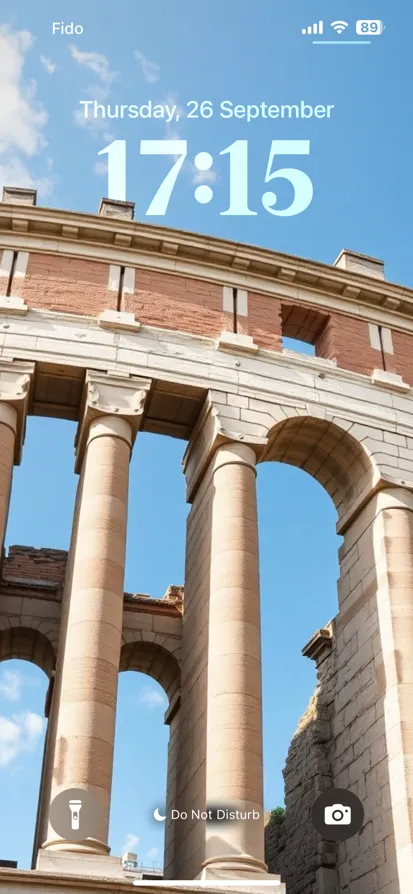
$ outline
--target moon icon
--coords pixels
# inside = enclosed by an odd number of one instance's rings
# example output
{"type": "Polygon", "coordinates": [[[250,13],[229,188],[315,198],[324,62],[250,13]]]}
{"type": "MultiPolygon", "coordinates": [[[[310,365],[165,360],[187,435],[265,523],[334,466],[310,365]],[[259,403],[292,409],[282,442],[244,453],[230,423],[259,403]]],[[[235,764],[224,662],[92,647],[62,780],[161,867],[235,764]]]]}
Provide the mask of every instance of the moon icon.
{"type": "Polygon", "coordinates": [[[166,817],[166,816],[161,815],[159,811],[159,808],[156,808],[154,811],[153,815],[156,821],[157,820],[159,822],[165,821],[166,817]]]}

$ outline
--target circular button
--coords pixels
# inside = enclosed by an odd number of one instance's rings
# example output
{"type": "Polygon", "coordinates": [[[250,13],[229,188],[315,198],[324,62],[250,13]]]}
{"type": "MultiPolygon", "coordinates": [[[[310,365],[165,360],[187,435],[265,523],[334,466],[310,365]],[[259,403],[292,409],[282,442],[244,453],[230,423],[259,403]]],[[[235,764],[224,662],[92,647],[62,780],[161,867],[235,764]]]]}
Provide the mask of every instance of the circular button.
{"type": "Polygon", "coordinates": [[[325,840],[342,841],[349,839],[360,831],[364,821],[364,808],[358,797],[351,792],[343,789],[331,789],[321,794],[313,804],[311,813],[312,821],[316,829],[325,840]]]}
{"type": "Polygon", "coordinates": [[[99,822],[101,813],[97,799],[88,791],[81,789],[69,789],[60,793],[53,799],[50,809],[50,823],[57,835],[68,841],[78,841],[90,838],[99,838],[99,822]]]}

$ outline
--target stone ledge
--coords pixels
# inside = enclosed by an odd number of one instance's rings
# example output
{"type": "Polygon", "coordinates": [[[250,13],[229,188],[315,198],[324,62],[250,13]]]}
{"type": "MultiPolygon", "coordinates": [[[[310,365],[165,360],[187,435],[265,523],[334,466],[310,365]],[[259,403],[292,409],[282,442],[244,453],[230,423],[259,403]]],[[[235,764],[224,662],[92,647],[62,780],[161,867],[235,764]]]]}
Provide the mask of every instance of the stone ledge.
{"type": "Polygon", "coordinates": [[[402,380],[402,376],[395,373],[388,372],[381,369],[374,369],[371,378],[372,384],[381,387],[388,388],[405,393],[410,391],[410,385],[402,380]]]}
{"type": "MultiPolygon", "coordinates": [[[[338,369],[336,358],[330,359],[321,357],[311,354],[303,354],[297,351],[291,349],[283,348],[280,353],[281,357],[287,358],[289,360],[296,361],[300,363],[309,363],[315,364],[316,367],[324,367],[327,369],[338,369]]],[[[263,350],[267,352],[267,348],[263,350]]],[[[271,352],[275,354],[279,352],[271,352]]]]}
{"type": "Polygon", "coordinates": [[[24,302],[25,299],[14,296],[10,296],[0,295],[0,313],[11,313],[15,315],[26,315],[29,308],[24,302]]]}
{"type": "Polygon", "coordinates": [[[220,335],[216,343],[216,350],[222,350],[231,351],[235,350],[250,354],[256,354],[259,350],[259,346],[255,344],[251,336],[224,331],[220,335]]]}
{"type": "Polygon", "coordinates": [[[140,322],[136,320],[133,313],[124,312],[120,312],[112,310],[105,310],[98,315],[98,324],[101,328],[108,329],[113,329],[131,331],[139,331],[140,327],[140,322]]]}
{"type": "MultiPolygon", "coordinates": [[[[180,881],[172,882],[166,882],[164,887],[157,879],[156,890],[152,880],[140,880],[137,887],[133,887],[133,878],[129,873],[123,877],[93,876],[82,874],[61,873],[57,874],[52,871],[6,869],[0,869],[0,888],[9,894],[18,894],[27,889],[35,894],[50,890],[50,894],[58,892],[62,894],[78,894],[83,891],[98,894],[105,892],[109,894],[122,894],[127,891],[139,890],[143,894],[154,894],[155,890],[163,894],[168,894],[171,890],[181,894],[201,891],[205,894],[229,894],[225,879],[213,879],[210,886],[207,880],[201,885],[196,883],[181,885],[180,881]]],[[[262,887],[255,886],[253,878],[245,879],[239,878],[236,885],[232,879],[230,891],[234,894],[260,894],[262,887]]],[[[285,885],[274,880],[274,884],[264,889],[272,894],[285,894],[285,885]]],[[[266,877],[272,881],[271,876],[266,877]]]]}

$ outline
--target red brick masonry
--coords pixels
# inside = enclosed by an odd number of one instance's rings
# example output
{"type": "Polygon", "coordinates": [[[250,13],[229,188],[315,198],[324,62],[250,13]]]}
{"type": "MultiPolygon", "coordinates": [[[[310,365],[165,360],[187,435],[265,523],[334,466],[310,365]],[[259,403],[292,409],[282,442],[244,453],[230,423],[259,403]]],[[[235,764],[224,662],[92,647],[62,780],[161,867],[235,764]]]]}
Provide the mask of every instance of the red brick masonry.
{"type": "Polygon", "coordinates": [[[337,313],[331,313],[251,291],[248,295],[248,316],[239,316],[236,324],[233,314],[223,310],[223,287],[214,283],[183,276],[137,268],[135,272],[135,289],[133,293],[118,294],[117,290],[108,290],[109,266],[103,262],[57,257],[53,255],[30,253],[26,277],[18,282],[16,289],[29,307],[96,316],[106,309],[131,311],[142,324],[191,333],[202,336],[216,337],[224,330],[249,334],[260,347],[278,351],[282,349],[282,336],[288,336],[315,344],[316,356],[337,360],[339,367],[369,376],[376,367],[399,373],[409,384],[413,384],[413,353],[411,348],[413,341],[407,333],[392,332],[394,355],[386,355],[371,346],[368,323],[360,319],[337,313]]]}

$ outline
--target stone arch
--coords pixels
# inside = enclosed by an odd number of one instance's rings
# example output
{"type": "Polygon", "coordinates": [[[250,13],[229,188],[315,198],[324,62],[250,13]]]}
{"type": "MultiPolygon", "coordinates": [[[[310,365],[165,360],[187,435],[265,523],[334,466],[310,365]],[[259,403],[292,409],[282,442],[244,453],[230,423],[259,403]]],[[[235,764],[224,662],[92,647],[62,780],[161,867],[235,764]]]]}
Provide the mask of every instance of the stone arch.
{"type": "Polygon", "coordinates": [[[11,659],[20,659],[28,661],[35,664],[42,669],[49,678],[50,678],[55,666],[56,658],[55,651],[51,642],[44,634],[37,630],[29,628],[13,626],[0,631],[0,662],[11,659]]]}
{"type": "Polygon", "coordinates": [[[122,648],[119,668],[120,672],[131,670],[144,673],[158,681],[164,690],[170,702],[179,689],[180,683],[180,670],[177,660],[168,650],[154,642],[146,642],[139,641],[124,644],[122,648]]]}
{"type": "Polygon", "coordinates": [[[291,415],[278,423],[269,431],[268,446],[262,459],[266,461],[276,461],[290,464],[306,471],[324,487],[334,502],[340,520],[352,509],[353,504],[362,502],[364,494],[370,492],[372,486],[379,477],[375,463],[364,441],[360,440],[351,432],[361,428],[348,421],[308,415],[297,415],[295,408],[289,408],[291,415]]]}

